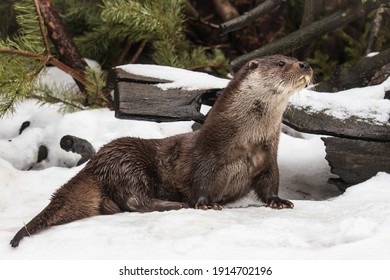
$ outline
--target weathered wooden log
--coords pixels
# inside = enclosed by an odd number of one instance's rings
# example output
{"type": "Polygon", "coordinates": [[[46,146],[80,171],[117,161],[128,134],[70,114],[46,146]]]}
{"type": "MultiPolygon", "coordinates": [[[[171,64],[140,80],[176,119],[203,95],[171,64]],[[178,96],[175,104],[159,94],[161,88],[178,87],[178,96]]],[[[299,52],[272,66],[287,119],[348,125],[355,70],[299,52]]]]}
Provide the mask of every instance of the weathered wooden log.
{"type": "Polygon", "coordinates": [[[193,90],[173,89],[163,90],[155,84],[170,82],[170,81],[131,74],[120,69],[115,69],[117,76],[114,94],[115,117],[123,119],[127,119],[144,120],[160,122],[179,121],[187,121],[192,120],[200,123],[204,122],[205,116],[200,113],[201,104],[208,104],[212,105],[220,89],[202,90],[193,90]]]}
{"type": "Polygon", "coordinates": [[[322,112],[313,112],[301,107],[294,107],[293,105],[289,105],[284,115],[283,123],[301,132],[324,135],[328,135],[340,137],[373,141],[377,141],[390,142],[390,123],[379,124],[366,119],[364,119],[354,116],[344,119],[338,119],[326,114],[322,112]]]}
{"type": "Polygon", "coordinates": [[[341,189],[345,189],[350,186],[367,180],[381,171],[390,173],[390,142],[379,142],[356,140],[333,137],[322,138],[326,147],[326,158],[331,168],[331,172],[341,177],[337,179],[333,178],[329,180],[329,182],[336,185],[341,189]]]}

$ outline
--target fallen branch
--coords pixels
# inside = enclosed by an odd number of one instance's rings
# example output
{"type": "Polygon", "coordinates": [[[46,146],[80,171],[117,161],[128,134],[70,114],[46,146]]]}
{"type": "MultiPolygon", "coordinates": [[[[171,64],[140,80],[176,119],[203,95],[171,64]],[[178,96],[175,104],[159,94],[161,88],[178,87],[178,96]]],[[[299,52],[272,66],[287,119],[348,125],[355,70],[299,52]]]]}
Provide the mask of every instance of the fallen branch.
{"type": "Polygon", "coordinates": [[[272,10],[279,5],[282,1],[283,0],[267,0],[255,8],[248,12],[240,16],[221,24],[220,27],[220,31],[221,35],[225,35],[230,32],[240,29],[250,24],[255,21],[260,17],[265,14],[266,14],[272,10]]]}
{"type": "Polygon", "coordinates": [[[313,41],[314,39],[319,37],[326,33],[336,29],[344,25],[362,17],[371,11],[377,9],[380,5],[389,1],[390,0],[380,0],[376,1],[372,0],[373,1],[367,1],[363,4],[354,7],[350,7],[345,10],[338,11],[323,19],[314,22],[280,39],[250,53],[241,56],[233,60],[230,64],[231,70],[235,72],[248,61],[255,58],[278,53],[289,54],[313,41]]]}

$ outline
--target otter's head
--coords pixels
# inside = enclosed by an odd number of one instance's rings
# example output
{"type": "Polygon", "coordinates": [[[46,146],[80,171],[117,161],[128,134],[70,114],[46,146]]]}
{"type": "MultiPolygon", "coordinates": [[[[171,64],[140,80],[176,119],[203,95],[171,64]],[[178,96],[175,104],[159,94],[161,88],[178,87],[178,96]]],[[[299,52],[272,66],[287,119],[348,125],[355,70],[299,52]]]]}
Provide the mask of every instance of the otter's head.
{"type": "Polygon", "coordinates": [[[308,63],[303,61],[299,61],[294,58],[281,55],[273,55],[252,60],[246,63],[241,70],[245,72],[244,76],[251,89],[258,92],[267,92],[272,95],[279,94],[286,95],[286,94],[290,95],[309,84],[311,81],[313,73],[312,69],[308,63]]]}

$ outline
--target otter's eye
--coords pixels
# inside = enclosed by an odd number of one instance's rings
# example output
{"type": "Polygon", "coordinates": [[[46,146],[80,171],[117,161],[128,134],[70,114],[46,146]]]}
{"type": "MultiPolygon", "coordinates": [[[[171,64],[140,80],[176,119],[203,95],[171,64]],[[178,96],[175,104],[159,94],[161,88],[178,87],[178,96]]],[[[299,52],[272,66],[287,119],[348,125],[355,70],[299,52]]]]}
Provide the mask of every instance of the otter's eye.
{"type": "Polygon", "coordinates": [[[279,67],[283,67],[285,64],[285,62],[281,61],[279,61],[278,64],[279,67]]]}

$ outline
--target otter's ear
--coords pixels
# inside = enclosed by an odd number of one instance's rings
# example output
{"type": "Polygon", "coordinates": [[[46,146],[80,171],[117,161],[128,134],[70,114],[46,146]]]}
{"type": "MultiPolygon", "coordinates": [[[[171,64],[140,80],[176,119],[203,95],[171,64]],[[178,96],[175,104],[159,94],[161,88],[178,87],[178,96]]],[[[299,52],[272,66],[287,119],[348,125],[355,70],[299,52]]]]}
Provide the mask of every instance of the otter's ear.
{"type": "Polygon", "coordinates": [[[253,70],[257,68],[259,64],[259,62],[255,60],[253,60],[249,62],[249,66],[248,64],[250,70],[253,70]]]}

